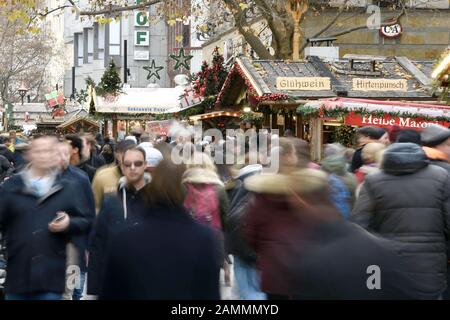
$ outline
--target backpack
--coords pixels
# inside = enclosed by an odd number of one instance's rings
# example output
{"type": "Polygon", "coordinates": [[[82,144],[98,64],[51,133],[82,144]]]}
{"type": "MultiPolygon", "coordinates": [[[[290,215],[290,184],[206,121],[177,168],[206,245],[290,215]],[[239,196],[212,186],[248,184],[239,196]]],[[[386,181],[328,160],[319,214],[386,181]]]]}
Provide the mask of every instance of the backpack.
{"type": "Polygon", "coordinates": [[[215,185],[209,184],[198,184],[186,183],[187,195],[184,202],[184,206],[190,213],[195,220],[201,224],[209,226],[216,230],[221,230],[222,228],[219,203],[217,192],[215,185]]]}

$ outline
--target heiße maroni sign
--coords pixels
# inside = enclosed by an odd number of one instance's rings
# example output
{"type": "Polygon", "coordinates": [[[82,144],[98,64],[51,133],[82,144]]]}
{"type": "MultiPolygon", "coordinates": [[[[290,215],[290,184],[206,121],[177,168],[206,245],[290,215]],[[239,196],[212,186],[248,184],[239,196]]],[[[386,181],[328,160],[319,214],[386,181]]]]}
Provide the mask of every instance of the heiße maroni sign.
{"type": "Polygon", "coordinates": [[[331,89],[330,78],[326,77],[277,77],[276,82],[276,88],[279,90],[290,90],[292,91],[297,90],[310,91],[329,90],[331,89]]]}
{"type": "Polygon", "coordinates": [[[344,123],[347,125],[365,126],[369,126],[371,125],[379,127],[390,128],[393,126],[398,126],[404,129],[410,129],[419,131],[422,130],[431,124],[438,124],[446,127],[450,127],[450,122],[444,121],[437,121],[427,120],[416,118],[402,117],[394,118],[387,114],[380,117],[373,115],[366,115],[366,116],[355,114],[354,112],[350,112],[344,119],[344,123]]]}
{"type": "Polygon", "coordinates": [[[360,91],[401,91],[406,92],[408,89],[407,80],[403,79],[374,79],[358,78],[354,78],[352,84],[353,90],[360,91]]]}

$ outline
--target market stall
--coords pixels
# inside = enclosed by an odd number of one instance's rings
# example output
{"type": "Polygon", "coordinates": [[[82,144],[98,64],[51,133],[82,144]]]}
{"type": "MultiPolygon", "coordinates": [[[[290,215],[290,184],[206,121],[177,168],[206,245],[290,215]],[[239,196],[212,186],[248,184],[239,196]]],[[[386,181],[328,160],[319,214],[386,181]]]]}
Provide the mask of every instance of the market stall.
{"type": "Polygon", "coordinates": [[[308,103],[298,107],[297,112],[305,117],[312,119],[316,126],[312,128],[312,134],[317,142],[313,151],[314,159],[320,159],[322,155],[322,145],[327,142],[326,133],[324,129],[332,123],[339,126],[353,127],[368,126],[375,126],[390,129],[395,126],[400,128],[421,131],[428,125],[432,123],[450,127],[450,106],[441,104],[432,104],[408,102],[372,100],[368,99],[336,98],[307,102],[308,103]]]}
{"type": "Polygon", "coordinates": [[[134,130],[147,131],[147,123],[153,121],[158,120],[158,115],[174,115],[179,114],[195,106],[194,102],[187,99],[190,97],[183,86],[178,86],[174,88],[125,88],[121,93],[116,96],[108,96],[104,97],[95,95],[95,90],[91,90],[90,98],[88,104],[105,122],[104,134],[108,134],[116,138],[122,139],[127,135],[134,130]]]}

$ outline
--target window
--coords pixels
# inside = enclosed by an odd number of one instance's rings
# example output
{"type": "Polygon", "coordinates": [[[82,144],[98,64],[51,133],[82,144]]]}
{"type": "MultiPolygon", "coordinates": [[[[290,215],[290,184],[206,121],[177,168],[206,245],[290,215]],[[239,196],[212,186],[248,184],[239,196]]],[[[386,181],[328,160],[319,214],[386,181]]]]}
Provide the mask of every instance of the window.
{"type": "Polygon", "coordinates": [[[110,29],[109,50],[109,54],[112,56],[120,56],[121,52],[120,53],[121,35],[121,25],[120,21],[116,22],[117,21],[114,21],[109,24],[110,29]]]}
{"type": "Polygon", "coordinates": [[[91,63],[93,62],[94,56],[93,58],[94,50],[94,31],[93,29],[89,29],[87,33],[88,39],[88,62],[91,63]]]}
{"type": "Polygon", "coordinates": [[[81,33],[76,33],[75,36],[77,52],[76,54],[77,60],[77,66],[79,66],[83,65],[83,55],[84,51],[83,40],[83,34],[81,33]]]}
{"type": "Polygon", "coordinates": [[[182,36],[183,34],[183,39],[182,43],[183,47],[189,47],[190,45],[190,25],[183,25],[182,36]]]}

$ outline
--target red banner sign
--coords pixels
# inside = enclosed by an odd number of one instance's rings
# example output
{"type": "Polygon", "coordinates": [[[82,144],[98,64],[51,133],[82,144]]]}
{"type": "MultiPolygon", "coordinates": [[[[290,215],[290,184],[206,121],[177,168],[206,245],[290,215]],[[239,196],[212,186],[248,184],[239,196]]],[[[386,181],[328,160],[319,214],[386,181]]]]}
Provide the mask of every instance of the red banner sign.
{"type": "Polygon", "coordinates": [[[390,128],[394,126],[398,126],[404,129],[410,129],[419,131],[424,129],[430,124],[438,124],[448,128],[450,126],[450,122],[446,121],[434,121],[426,120],[418,118],[411,118],[403,117],[393,118],[389,115],[383,115],[382,117],[378,117],[374,115],[359,115],[352,112],[347,116],[345,117],[344,122],[346,125],[367,126],[374,126],[386,128],[390,128]]]}

